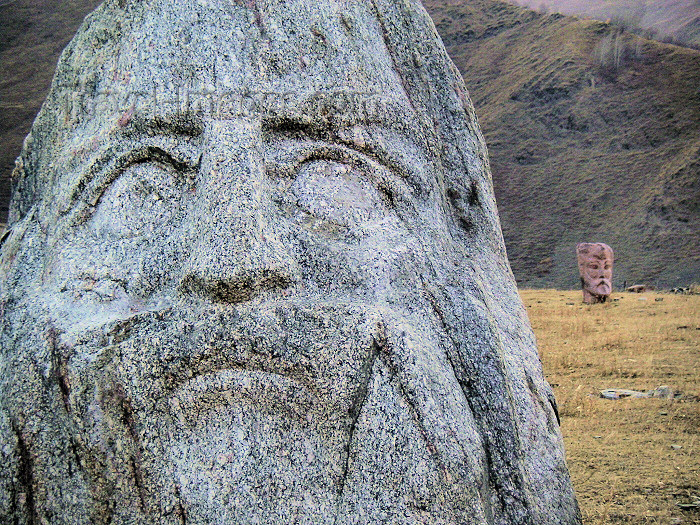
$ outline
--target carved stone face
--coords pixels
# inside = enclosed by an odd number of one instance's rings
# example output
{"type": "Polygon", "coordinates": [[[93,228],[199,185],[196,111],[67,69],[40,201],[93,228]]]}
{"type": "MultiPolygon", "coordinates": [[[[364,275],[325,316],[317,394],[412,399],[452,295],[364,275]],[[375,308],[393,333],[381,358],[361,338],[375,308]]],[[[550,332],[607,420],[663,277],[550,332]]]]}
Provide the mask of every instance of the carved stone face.
{"type": "Polygon", "coordinates": [[[605,302],[606,298],[611,294],[612,290],[613,251],[610,247],[602,243],[579,243],[577,246],[577,252],[578,262],[584,296],[584,302],[588,303],[599,302],[605,302]]]}
{"type": "MultiPolygon", "coordinates": [[[[532,336],[505,259],[481,140],[457,77],[431,91],[420,86],[398,44],[409,37],[383,24],[411,21],[413,35],[430,35],[426,14],[400,14],[392,2],[380,7],[299,2],[281,9],[214,3],[157,2],[122,13],[107,4],[73,46],[89,50],[111,16],[127,16],[114,49],[65,55],[58,76],[93,70],[93,106],[99,107],[101,93],[126,95],[127,106],[77,116],[54,140],[45,140],[65,98],[57,86],[36,124],[21,162],[11,235],[3,249],[3,304],[10,304],[2,345],[15,351],[5,357],[1,430],[19,451],[4,469],[20,468],[23,449],[31,448],[42,491],[32,495],[33,510],[17,505],[14,513],[65,514],[87,521],[129,522],[148,517],[162,523],[370,523],[389,517],[396,523],[512,520],[529,512],[537,523],[560,523],[563,497],[576,517],[548,386],[543,379],[532,336]],[[186,85],[191,99],[183,106],[181,86],[186,85]],[[557,494],[543,493],[546,478],[557,494]],[[514,403],[500,395],[516,391],[514,403]]],[[[435,55],[426,59],[448,76],[454,74],[433,37],[423,42],[435,55]]]]}

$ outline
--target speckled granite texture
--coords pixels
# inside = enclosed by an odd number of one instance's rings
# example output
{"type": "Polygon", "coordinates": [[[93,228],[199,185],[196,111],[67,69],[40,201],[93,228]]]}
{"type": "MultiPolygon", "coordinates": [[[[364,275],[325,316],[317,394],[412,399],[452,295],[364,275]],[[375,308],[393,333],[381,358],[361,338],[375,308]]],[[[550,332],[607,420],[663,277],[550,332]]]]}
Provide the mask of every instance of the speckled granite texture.
{"type": "Polygon", "coordinates": [[[61,57],[51,92],[26,142],[15,172],[9,235],[4,239],[0,263],[0,523],[101,524],[577,524],[581,522],[565,462],[552,391],[544,379],[533,336],[508,265],[496,211],[486,151],[467,92],[420,3],[414,0],[333,1],[109,0],[90,16],[61,57]]]}

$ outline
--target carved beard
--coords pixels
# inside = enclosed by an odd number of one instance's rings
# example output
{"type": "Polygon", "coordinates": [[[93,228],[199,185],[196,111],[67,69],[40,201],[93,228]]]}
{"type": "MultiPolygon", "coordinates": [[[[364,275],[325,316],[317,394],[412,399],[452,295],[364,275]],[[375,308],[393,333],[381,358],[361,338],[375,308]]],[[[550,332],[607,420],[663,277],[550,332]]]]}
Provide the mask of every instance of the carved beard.
{"type": "Polygon", "coordinates": [[[606,296],[610,294],[612,289],[611,285],[609,280],[605,279],[598,279],[594,280],[588,279],[586,284],[586,288],[592,295],[601,296],[606,296]]]}
{"type": "Polygon", "coordinates": [[[215,307],[199,312],[173,309],[139,314],[82,335],[75,345],[60,347],[60,383],[65,408],[81,455],[98,467],[85,472],[95,509],[117,522],[139,516],[157,516],[163,522],[293,522],[297,519],[321,524],[337,518],[342,523],[373,521],[383,512],[404,516],[412,523],[426,512],[449,521],[491,515],[495,501],[489,487],[487,460],[481,435],[447,357],[447,338],[426,301],[414,314],[399,313],[374,305],[275,301],[252,307],[215,307]],[[279,504],[258,507],[256,501],[273,498],[279,504]],[[463,501],[481,501],[477,508],[462,509],[463,501]]]}

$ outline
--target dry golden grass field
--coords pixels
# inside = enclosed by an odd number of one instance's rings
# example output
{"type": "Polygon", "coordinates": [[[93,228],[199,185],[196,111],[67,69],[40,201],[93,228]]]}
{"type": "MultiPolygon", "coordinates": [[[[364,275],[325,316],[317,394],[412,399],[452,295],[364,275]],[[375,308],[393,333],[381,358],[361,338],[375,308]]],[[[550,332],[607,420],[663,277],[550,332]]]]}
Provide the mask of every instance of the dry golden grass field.
{"type": "Polygon", "coordinates": [[[700,499],[700,295],[677,295],[651,292],[643,294],[615,293],[612,302],[596,305],[583,305],[580,291],[521,290],[537,339],[545,373],[554,388],[560,411],[568,463],[586,525],[621,524],[700,524],[700,508],[682,508],[700,499]],[[684,394],[676,399],[635,399],[607,400],[599,397],[599,391],[610,387],[648,391],[665,384],[684,394]]]}

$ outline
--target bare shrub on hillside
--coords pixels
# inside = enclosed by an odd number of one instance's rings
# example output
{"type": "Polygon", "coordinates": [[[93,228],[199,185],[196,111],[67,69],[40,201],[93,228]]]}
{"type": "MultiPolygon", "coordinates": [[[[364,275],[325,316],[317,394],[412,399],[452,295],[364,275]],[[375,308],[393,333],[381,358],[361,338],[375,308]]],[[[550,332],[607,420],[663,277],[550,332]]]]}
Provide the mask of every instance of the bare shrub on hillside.
{"type": "Polygon", "coordinates": [[[614,32],[605,36],[598,42],[593,51],[593,57],[595,62],[604,72],[613,73],[617,72],[623,64],[625,58],[628,53],[628,49],[627,44],[622,36],[622,32],[614,32]]]}
{"type": "Polygon", "coordinates": [[[641,37],[631,34],[627,34],[621,30],[617,30],[601,38],[595,46],[592,53],[592,57],[594,62],[600,69],[604,75],[613,76],[624,66],[629,62],[642,59],[644,55],[644,44],[645,40],[641,37]]]}

